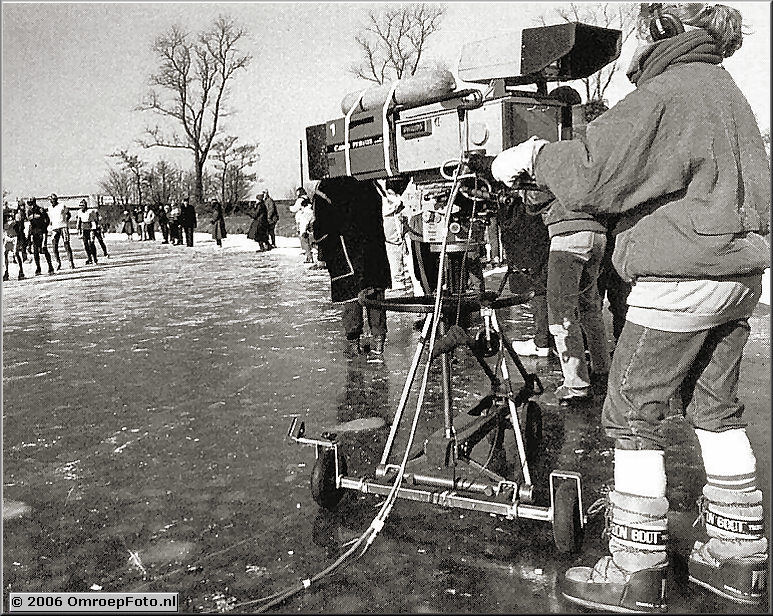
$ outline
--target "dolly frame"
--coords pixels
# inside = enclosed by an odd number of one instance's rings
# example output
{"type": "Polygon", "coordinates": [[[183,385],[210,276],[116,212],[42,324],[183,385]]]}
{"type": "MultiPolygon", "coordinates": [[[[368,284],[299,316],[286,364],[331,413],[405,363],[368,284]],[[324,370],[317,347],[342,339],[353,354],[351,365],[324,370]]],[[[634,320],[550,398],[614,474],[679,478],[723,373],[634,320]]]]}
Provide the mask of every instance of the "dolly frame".
{"type": "MultiPolygon", "coordinates": [[[[336,435],[324,434],[322,439],[306,437],[305,423],[293,415],[287,436],[297,444],[314,447],[318,465],[325,456],[332,456],[335,489],[387,496],[395,489],[397,498],[452,508],[488,513],[510,520],[522,518],[551,522],[555,541],[559,551],[568,552],[579,549],[587,519],[583,503],[581,474],[573,471],[554,470],[549,473],[550,504],[546,507],[533,504],[533,491],[517,407],[525,407],[534,393],[542,393],[542,387],[537,376],[527,373],[506,335],[500,329],[494,308],[522,302],[523,298],[512,297],[508,301],[495,300],[490,307],[491,324],[498,337],[498,366],[507,389],[505,397],[520,459],[524,483],[508,480],[468,457],[455,455],[452,465],[462,461],[487,476],[490,482],[468,481],[461,477],[448,478],[405,472],[399,486],[380,482],[376,478],[393,482],[401,466],[388,463],[396,435],[415,377],[420,358],[427,344],[427,336],[433,316],[426,314],[422,333],[398,403],[381,460],[374,471],[376,476],[350,477],[342,467],[336,435]],[[513,394],[505,351],[525,379],[518,394],[513,394]],[[576,506],[571,497],[567,505],[564,497],[558,498],[559,482],[569,484],[576,492],[576,506]],[[567,540],[566,528],[572,529],[567,540]]],[[[445,410],[445,433],[458,454],[452,414],[445,410]]],[[[450,371],[443,369],[443,388],[450,387],[450,371]]],[[[415,307],[408,312],[430,312],[425,306],[415,307]]],[[[488,365],[473,352],[481,365],[488,365]]],[[[441,359],[448,362],[447,354],[440,354],[441,359]]]]}

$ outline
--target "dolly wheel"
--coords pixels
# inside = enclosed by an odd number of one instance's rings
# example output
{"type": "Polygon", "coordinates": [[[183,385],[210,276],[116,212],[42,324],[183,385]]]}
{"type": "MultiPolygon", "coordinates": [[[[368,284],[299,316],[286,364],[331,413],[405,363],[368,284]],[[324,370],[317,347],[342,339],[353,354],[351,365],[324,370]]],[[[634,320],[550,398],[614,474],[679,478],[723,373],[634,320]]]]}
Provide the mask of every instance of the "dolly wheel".
{"type": "MultiPolygon", "coordinates": [[[[336,475],[335,454],[333,449],[324,449],[321,452],[313,468],[311,476],[311,486],[312,496],[319,506],[325,509],[332,510],[336,509],[338,505],[345,493],[345,489],[336,487],[336,475]]],[[[339,470],[342,475],[347,474],[347,469],[345,460],[342,456],[339,460],[339,470]]]]}
{"type": "Polygon", "coordinates": [[[540,406],[535,401],[529,401],[526,406],[524,443],[526,459],[530,466],[536,464],[542,449],[543,432],[542,413],[540,406]]]}
{"type": "Polygon", "coordinates": [[[560,553],[568,553],[580,550],[583,540],[583,529],[580,516],[579,499],[575,482],[571,481],[564,481],[557,488],[554,496],[553,527],[554,542],[560,553]]]}

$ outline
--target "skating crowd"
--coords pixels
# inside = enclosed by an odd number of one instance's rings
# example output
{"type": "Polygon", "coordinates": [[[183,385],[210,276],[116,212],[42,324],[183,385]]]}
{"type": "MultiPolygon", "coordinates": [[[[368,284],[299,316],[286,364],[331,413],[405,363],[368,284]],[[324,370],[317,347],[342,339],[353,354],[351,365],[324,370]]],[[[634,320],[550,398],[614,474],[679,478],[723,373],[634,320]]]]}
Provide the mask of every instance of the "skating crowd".
{"type": "Polygon", "coordinates": [[[85,198],[80,201],[79,208],[72,213],[65,203],[60,203],[56,193],[49,196],[50,207],[46,209],[40,206],[34,197],[18,202],[15,211],[4,205],[3,213],[4,266],[3,281],[9,280],[9,255],[12,255],[18,269],[18,280],[25,279],[24,263],[35,263],[35,276],[42,274],[40,257],[44,256],[49,276],[62,268],[62,263],[59,248],[61,242],[71,269],[76,269],[71,243],[71,222],[75,223],[76,230],[82,241],[87,256],[86,265],[98,264],[97,245],[98,243],[105,258],[109,257],[104,237],[108,227],[101,217],[97,207],[90,207],[85,198]],[[56,270],[48,246],[49,231],[53,255],[56,265],[56,270]]]}
{"type": "MultiPolygon", "coordinates": [[[[72,209],[52,193],[47,199],[49,207],[42,207],[34,197],[17,201],[15,209],[4,203],[3,212],[4,263],[3,280],[9,281],[9,254],[18,268],[18,280],[25,280],[24,264],[35,264],[35,276],[43,274],[41,256],[45,259],[48,275],[54,274],[62,268],[60,245],[64,251],[71,270],[76,268],[71,240],[71,231],[76,231],[87,257],[85,265],[99,264],[97,247],[101,248],[104,259],[110,257],[104,238],[110,227],[103,217],[94,197],[80,199],[78,209],[72,209]]],[[[155,241],[158,231],[163,241],[159,243],[192,247],[194,243],[194,231],[198,225],[196,209],[188,197],[179,202],[173,201],[167,204],[140,206],[124,209],[120,218],[117,230],[130,241],[155,241]]],[[[247,236],[259,243],[259,252],[270,250],[276,247],[275,228],[279,218],[277,207],[266,189],[257,195],[256,205],[251,212],[253,220],[247,236]]],[[[223,206],[216,198],[210,201],[212,236],[218,247],[222,247],[222,241],[227,235],[223,206]]]]}
{"type": "Polygon", "coordinates": [[[128,240],[132,241],[136,233],[139,241],[156,241],[156,224],[162,236],[162,244],[182,245],[184,240],[186,246],[192,247],[194,242],[194,230],[197,226],[197,217],[195,208],[191,203],[189,198],[185,198],[178,204],[175,200],[167,204],[155,206],[149,205],[124,210],[120,220],[121,225],[119,231],[126,234],[128,240]]]}

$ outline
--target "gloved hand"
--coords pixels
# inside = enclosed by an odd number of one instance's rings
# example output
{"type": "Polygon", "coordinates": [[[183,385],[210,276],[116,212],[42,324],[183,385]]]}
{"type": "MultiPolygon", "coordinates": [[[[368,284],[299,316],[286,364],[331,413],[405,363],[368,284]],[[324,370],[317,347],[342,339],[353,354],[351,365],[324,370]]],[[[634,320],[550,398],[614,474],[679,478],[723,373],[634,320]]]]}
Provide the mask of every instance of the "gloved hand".
{"type": "Polygon", "coordinates": [[[467,165],[472,172],[487,176],[490,172],[492,158],[478,152],[469,153],[467,165]]]}
{"type": "Polygon", "coordinates": [[[537,154],[548,141],[533,136],[526,141],[497,155],[491,165],[491,172],[494,178],[511,188],[521,175],[525,174],[533,178],[533,169],[537,154]]]}

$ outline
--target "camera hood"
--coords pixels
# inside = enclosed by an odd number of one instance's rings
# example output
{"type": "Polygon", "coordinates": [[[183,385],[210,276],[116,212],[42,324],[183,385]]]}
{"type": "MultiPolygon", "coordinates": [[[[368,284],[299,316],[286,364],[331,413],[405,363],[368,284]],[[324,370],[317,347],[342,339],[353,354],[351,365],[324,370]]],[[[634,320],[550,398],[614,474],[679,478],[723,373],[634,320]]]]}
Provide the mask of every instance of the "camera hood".
{"type": "Polygon", "coordinates": [[[469,82],[486,84],[495,79],[504,79],[506,85],[520,85],[548,81],[566,81],[588,77],[619,57],[622,43],[622,34],[620,30],[599,27],[575,22],[548,26],[522,29],[512,33],[466,44],[462,48],[458,73],[460,79],[469,82]]]}

